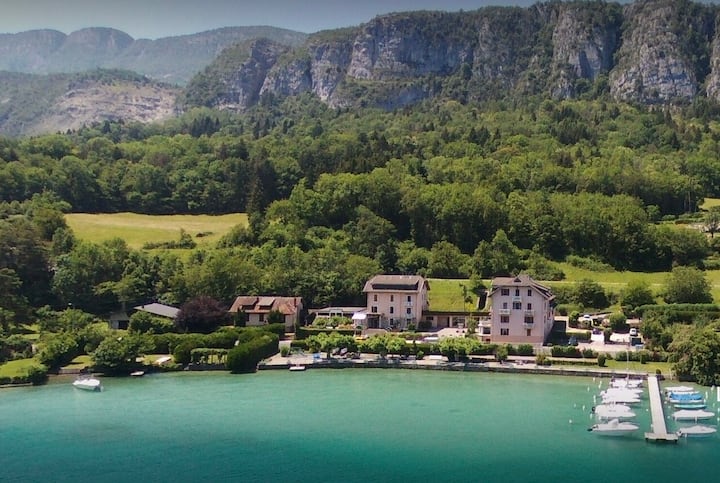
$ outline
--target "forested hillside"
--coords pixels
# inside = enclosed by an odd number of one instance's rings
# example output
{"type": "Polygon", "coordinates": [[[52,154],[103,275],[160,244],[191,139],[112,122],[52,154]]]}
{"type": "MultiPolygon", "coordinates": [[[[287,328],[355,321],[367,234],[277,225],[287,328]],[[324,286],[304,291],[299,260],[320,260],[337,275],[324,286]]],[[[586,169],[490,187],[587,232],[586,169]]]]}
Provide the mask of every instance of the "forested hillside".
{"type": "MultiPolygon", "coordinates": [[[[676,265],[702,265],[713,250],[702,232],[665,223],[694,212],[705,196],[720,196],[720,129],[712,106],[701,102],[682,110],[651,110],[608,101],[553,101],[529,97],[521,104],[488,104],[483,109],[448,100],[390,112],[374,110],[334,110],[307,96],[261,106],[242,116],[201,109],[160,125],[104,123],[69,134],[3,141],[0,150],[0,199],[9,203],[4,226],[9,230],[16,214],[35,211],[15,204],[39,195],[67,203],[63,209],[80,212],[201,213],[249,212],[250,227],[239,227],[221,241],[222,250],[171,263],[190,264],[165,281],[159,262],[142,270],[144,281],[123,285],[136,298],[153,297],[179,302],[193,295],[210,294],[224,301],[241,292],[300,293],[313,302],[358,301],[363,279],[376,272],[420,272],[437,277],[482,277],[525,270],[544,280],[563,276],[549,263],[569,258],[621,269],[667,270],[676,265]]],[[[112,289],[128,268],[103,269],[95,276],[64,276],[77,248],[54,217],[51,225],[40,227],[57,255],[52,276],[55,296],[86,305],[97,304],[98,286],[112,302],[112,289]]]]}

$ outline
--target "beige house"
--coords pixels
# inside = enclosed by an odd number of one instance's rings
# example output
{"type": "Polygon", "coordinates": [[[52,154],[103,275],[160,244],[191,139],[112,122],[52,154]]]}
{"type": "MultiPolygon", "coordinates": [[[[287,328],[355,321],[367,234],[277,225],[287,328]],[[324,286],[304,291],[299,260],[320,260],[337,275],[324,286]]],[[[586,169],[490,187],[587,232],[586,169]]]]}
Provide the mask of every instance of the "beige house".
{"type": "Polygon", "coordinates": [[[358,324],[364,328],[379,328],[404,330],[411,324],[417,325],[422,318],[423,312],[429,309],[428,294],[429,284],[422,276],[414,275],[378,275],[366,282],[363,292],[367,295],[367,307],[363,319],[355,319],[358,324]]]}
{"type": "Polygon", "coordinates": [[[522,274],[515,277],[499,277],[493,279],[489,295],[491,306],[491,338],[493,343],[526,343],[538,345],[543,344],[552,330],[554,321],[554,296],[550,288],[536,282],[530,276],[522,274]]]}
{"type": "Polygon", "coordinates": [[[284,318],[285,327],[287,332],[292,332],[296,324],[300,322],[301,315],[303,308],[302,297],[257,296],[238,296],[229,310],[232,314],[242,313],[246,314],[246,326],[259,326],[268,324],[268,317],[271,312],[276,311],[282,314],[284,318]]]}

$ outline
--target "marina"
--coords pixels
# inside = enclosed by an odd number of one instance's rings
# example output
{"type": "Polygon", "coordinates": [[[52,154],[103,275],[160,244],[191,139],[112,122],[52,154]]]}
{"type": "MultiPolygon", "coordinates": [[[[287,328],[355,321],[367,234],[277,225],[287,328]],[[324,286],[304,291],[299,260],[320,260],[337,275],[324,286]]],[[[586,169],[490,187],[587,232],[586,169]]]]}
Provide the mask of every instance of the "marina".
{"type": "Polygon", "coordinates": [[[664,413],[660,388],[657,376],[648,376],[648,388],[652,421],[651,431],[645,433],[645,437],[646,441],[655,442],[664,442],[677,443],[678,439],[677,433],[668,433],[664,413]]]}

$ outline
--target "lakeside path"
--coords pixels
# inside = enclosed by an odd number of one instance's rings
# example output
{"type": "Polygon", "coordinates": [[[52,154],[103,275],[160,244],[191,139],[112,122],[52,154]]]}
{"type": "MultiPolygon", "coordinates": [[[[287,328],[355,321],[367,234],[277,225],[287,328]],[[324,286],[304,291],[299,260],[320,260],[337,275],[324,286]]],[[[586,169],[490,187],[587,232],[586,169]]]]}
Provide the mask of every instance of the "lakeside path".
{"type": "Polygon", "coordinates": [[[644,378],[648,376],[648,372],[641,372],[626,370],[613,370],[597,367],[575,367],[558,365],[552,366],[539,366],[534,362],[534,358],[513,358],[509,361],[501,363],[496,361],[474,362],[448,362],[444,357],[440,359],[432,356],[419,360],[402,360],[394,358],[382,359],[373,354],[362,354],[360,359],[328,358],[313,358],[312,354],[296,355],[285,357],[278,354],[258,364],[258,370],[288,370],[292,366],[303,366],[307,369],[377,368],[393,368],[397,369],[481,372],[516,373],[600,377],[623,377],[627,375],[644,378]]]}

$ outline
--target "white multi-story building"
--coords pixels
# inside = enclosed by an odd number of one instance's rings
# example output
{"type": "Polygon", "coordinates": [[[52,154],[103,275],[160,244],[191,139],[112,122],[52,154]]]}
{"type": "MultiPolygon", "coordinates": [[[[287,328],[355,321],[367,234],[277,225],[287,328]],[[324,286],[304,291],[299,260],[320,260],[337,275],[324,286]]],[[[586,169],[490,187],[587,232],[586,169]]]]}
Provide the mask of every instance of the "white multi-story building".
{"type": "Polygon", "coordinates": [[[429,309],[428,297],[429,283],[420,275],[378,275],[367,281],[363,290],[367,297],[366,318],[361,325],[365,328],[405,329],[411,324],[418,324],[422,317],[423,312],[429,309]]]}
{"type": "Polygon", "coordinates": [[[549,287],[540,284],[527,275],[522,274],[515,277],[499,277],[493,279],[489,296],[491,303],[491,339],[493,343],[526,343],[538,345],[543,344],[553,329],[555,310],[555,297],[549,287]]]}

